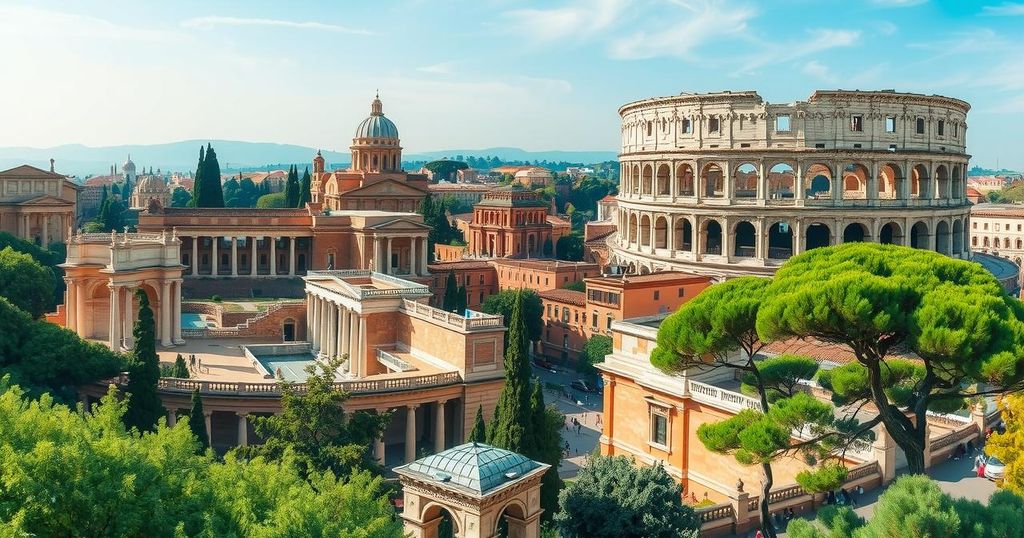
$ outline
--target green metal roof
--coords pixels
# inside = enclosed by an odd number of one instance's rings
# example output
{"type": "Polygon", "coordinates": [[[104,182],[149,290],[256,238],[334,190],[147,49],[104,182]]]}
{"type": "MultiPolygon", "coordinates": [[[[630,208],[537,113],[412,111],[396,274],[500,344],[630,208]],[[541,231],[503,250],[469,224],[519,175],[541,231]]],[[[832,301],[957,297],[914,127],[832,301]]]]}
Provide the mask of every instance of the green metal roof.
{"type": "Polygon", "coordinates": [[[404,467],[408,470],[438,481],[463,487],[479,494],[484,494],[504,484],[523,476],[540,465],[536,462],[520,454],[479,443],[467,443],[418,460],[404,467]]]}

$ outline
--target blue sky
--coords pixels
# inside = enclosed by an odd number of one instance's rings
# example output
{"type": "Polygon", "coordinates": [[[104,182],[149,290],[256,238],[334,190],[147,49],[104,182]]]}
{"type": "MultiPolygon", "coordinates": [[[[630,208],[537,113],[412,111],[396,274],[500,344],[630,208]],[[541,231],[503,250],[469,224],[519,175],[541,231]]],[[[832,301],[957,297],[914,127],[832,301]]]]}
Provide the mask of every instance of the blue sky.
{"type": "Polygon", "coordinates": [[[513,146],[531,150],[565,149],[616,150],[619,139],[617,108],[626,101],[687,91],[756,90],[772,103],[805,99],[816,88],[887,89],[949,95],[972,102],[967,140],[976,165],[1024,168],[1020,134],[1024,111],[1024,3],[977,0],[548,0],[540,3],[499,0],[434,0],[317,2],[105,1],[11,3],[0,0],[0,146],[24,145],[156,143],[195,138],[218,138],[289,143],[345,150],[377,87],[408,151],[513,146]]]}

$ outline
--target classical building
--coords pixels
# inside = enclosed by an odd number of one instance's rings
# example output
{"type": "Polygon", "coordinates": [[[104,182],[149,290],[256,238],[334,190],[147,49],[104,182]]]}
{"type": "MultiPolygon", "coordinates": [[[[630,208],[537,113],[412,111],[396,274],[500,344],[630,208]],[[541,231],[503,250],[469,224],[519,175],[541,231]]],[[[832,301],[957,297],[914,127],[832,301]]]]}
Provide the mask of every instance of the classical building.
{"type": "Polygon", "coordinates": [[[521,185],[528,188],[549,186],[554,184],[554,177],[550,170],[538,167],[532,167],[516,172],[514,176],[516,182],[521,185]]]}
{"type": "Polygon", "coordinates": [[[489,261],[496,271],[498,290],[517,289],[530,289],[538,292],[548,290],[561,288],[590,277],[599,276],[601,267],[596,264],[587,262],[574,262],[551,259],[525,260],[504,259],[497,259],[489,261]]]}
{"type": "Polygon", "coordinates": [[[129,208],[137,210],[145,210],[151,207],[151,204],[155,202],[158,207],[166,207],[170,206],[171,191],[162,176],[150,174],[141,176],[137,181],[129,200],[129,208]]]}
{"type": "Polygon", "coordinates": [[[77,194],[80,188],[66,177],[54,171],[54,162],[51,158],[50,171],[44,170],[27,165],[23,165],[0,172],[0,230],[47,248],[51,243],[64,241],[70,228],[74,226],[76,210],[77,194]]]}
{"type": "MultiPolygon", "coordinates": [[[[970,232],[970,246],[975,255],[975,259],[999,276],[998,272],[990,266],[991,262],[984,259],[983,256],[1001,257],[1013,263],[1018,269],[1024,265],[1024,210],[1017,205],[981,203],[971,207],[970,232]]],[[[1016,290],[1012,288],[1007,289],[1012,293],[1016,290]]]]}
{"type": "Polygon", "coordinates": [[[468,205],[474,205],[480,202],[486,193],[495,188],[494,184],[472,183],[464,183],[460,182],[456,183],[440,182],[442,183],[433,183],[428,186],[428,190],[435,201],[448,197],[453,198],[458,201],[468,205]]]}
{"type": "Polygon", "coordinates": [[[471,256],[483,257],[539,258],[553,255],[558,238],[567,233],[561,225],[558,230],[549,222],[548,205],[538,194],[518,184],[494,189],[486,193],[481,201],[474,206],[473,217],[466,236],[471,256]]]}
{"type": "Polygon", "coordinates": [[[889,91],[815,91],[807,100],[786,104],[768,104],[755,91],[689,94],[640,100],[621,107],[621,178],[617,215],[619,232],[608,241],[613,261],[640,273],[667,269],[695,271],[722,276],[770,274],[787,259],[811,248],[853,241],[890,243],[934,250],[954,257],[969,258],[967,224],[970,208],[964,193],[969,154],[965,153],[968,103],[957,99],[889,91]]]}

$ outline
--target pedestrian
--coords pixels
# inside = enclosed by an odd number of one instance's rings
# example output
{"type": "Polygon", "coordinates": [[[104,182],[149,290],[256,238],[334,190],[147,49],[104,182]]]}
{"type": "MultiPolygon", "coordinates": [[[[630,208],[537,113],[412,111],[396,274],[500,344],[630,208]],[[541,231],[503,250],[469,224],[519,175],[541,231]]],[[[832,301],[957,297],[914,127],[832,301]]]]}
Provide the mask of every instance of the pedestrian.
{"type": "Polygon", "coordinates": [[[602,414],[598,413],[596,416],[596,424],[599,428],[602,424],[602,414]]]}
{"type": "Polygon", "coordinates": [[[564,450],[565,454],[565,458],[569,456],[570,449],[570,445],[568,441],[565,441],[564,450]]]}
{"type": "Polygon", "coordinates": [[[191,354],[189,358],[189,370],[194,373],[195,373],[196,363],[196,358],[194,354],[191,354]]]}
{"type": "Polygon", "coordinates": [[[576,431],[577,435],[581,435],[582,423],[577,422],[576,431]]]}
{"type": "Polygon", "coordinates": [[[980,453],[975,457],[972,471],[977,472],[980,466],[981,467],[984,463],[984,456],[980,453]]]}
{"type": "Polygon", "coordinates": [[[763,538],[764,535],[763,534],[761,530],[757,530],[755,534],[755,538],[763,538]]]}
{"type": "Polygon", "coordinates": [[[983,458],[977,470],[977,476],[983,478],[985,478],[985,472],[986,462],[984,458],[983,458]]]}

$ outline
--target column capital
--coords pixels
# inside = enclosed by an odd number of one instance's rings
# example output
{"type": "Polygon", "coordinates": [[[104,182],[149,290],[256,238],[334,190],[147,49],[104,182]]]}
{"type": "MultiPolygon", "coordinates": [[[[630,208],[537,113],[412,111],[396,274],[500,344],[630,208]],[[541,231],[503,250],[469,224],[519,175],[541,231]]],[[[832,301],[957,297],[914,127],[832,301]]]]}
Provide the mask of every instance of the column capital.
{"type": "Polygon", "coordinates": [[[419,403],[415,404],[408,404],[406,407],[410,410],[416,410],[422,404],[417,404],[419,403]]]}
{"type": "Polygon", "coordinates": [[[213,411],[211,410],[208,411],[206,410],[205,409],[203,413],[205,417],[212,417],[212,415],[213,411]]]}
{"type": "Polygon", "coordinates": [[[236,411],[235,413],[238,417],[243,418],[247,418],[251,413],[250,411],[236,411]]]}

